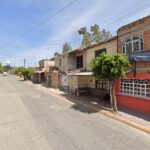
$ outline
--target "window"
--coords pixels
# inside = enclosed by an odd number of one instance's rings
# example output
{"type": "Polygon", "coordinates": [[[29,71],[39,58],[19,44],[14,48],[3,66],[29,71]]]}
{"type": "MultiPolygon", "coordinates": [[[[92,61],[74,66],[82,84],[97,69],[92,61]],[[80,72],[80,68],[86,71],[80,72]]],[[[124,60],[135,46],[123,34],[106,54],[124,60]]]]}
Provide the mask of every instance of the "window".
{"type": "Polygon", "coordinates": [[[132,79],[124,79],[126,80],[122,80],[121,83],[121,90],[120,92],[124,94],[137,96],[141,96],[150,97],[150,81],[148,80],[132,79]]]}
{"type": "Polygon", "coordinates": [[[97,80],[95,81],[96,89],[104,90],[107,90],[108,89],[107,86],[107,80],[97,80]]]}
{"type": "Polygon", "coordinates": [[[127,53],[126,54],[139,51],[143,50],[143,39],[142,39],[139,37],[132,37],[128,39],[123,45],[123,53],[127,53]]]}
{"type": "Polygon", "coordinates": [[[59,67],[61,67],[61,59],[59,59],[59,67]]]}
{"type": "Polygon", "coordinates": [[[101,56],[100,55],[101,53],[106,52],[106,48],[105,48],[103,49],[102,49],[95,51],[95,57],[101,56]]]}
{"type": "Polygon", "coordinates": [[[76,57],[76,67],[79,68],[83,68],[83,56],[80,56],[76,57]]]}

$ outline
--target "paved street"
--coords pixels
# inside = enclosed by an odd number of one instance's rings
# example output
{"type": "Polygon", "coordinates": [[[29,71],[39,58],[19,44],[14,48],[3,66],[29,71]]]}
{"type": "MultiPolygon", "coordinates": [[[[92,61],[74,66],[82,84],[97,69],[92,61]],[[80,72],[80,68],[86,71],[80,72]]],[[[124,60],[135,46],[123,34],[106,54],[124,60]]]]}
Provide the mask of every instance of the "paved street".
{"type": "Polygon", "coordinates": [[[23,81],[20,81],[14,77],[0,77],[0,150],[50,150],[48,149],[57,150],[150,150],[150,137],[149,135],[123,124],[106,117],[98,113],[94,113],[90,110],[88,110],[52,94],[43,91],[23,81]]]}

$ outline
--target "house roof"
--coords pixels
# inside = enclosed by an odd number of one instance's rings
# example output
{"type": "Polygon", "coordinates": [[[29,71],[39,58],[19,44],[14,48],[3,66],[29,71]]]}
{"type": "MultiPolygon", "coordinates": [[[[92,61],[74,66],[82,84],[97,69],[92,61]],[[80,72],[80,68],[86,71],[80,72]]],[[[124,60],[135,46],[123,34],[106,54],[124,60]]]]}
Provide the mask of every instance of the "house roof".
{"type": "Polygon", "coordinates": [[[107,42],[109,42],[115,39],[117,39],[117,36],[113,36],[113,37],[107,39],[99,42],[98,43],[94,43],[88,46],[84,47],[78,48],[67,53],[71,54],[78,53],[79,51],[79,53],[85,50],[92,48],[96,46],[98,46],[107,42]]]}
{"type": "Polygon", "coordinates": [[[38,60],[41,61],[50,61],[50,59],[40,59],[42,60],[38,60]]]}
{"type": "Polygon", "coordinates": [[[123,29],[128,27],[129,26],[130,26],[139,22],[141,22],[147,19],[150,19],[150,15],[149,15],[145,17],[132,22],[123,26],[118,29],[118,32],[123,29]]]}

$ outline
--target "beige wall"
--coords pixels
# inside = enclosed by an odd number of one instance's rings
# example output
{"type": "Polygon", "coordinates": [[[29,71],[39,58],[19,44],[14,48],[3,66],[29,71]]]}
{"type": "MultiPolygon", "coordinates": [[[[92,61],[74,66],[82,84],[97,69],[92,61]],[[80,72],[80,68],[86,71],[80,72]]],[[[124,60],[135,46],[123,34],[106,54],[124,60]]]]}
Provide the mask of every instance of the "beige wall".
{"type": "Polygon", "coordinates": [[[63,72],[67,72],[68,70],[68,53],[64,53],[66,54],[57,54],[59,55],[55,56],[54,61],[54,66],[56,66],[59,70],[59,71],[63,72]]]}
{"type": "Polygon", "coordinates": [[[76,57],[73,55],[69,55],[68,58],[68,71],[75,70],[76,68],[76,57]]]}
{"type": "Polygon", "coordinates": [[[94,76],[92,76],[90,77],[89,88],[95,88],[95,80],[96,80],[94,76]]]}
{"type": "Polygon", "coordinates": [[[45,72],[49,72],[50,67],[53,67],[54,65],[54,61],[45,61],[44,64],[44,70],[45,72]]]}
{"type": "Polygon", "coordinates": [[[58,69],[59,67],[59,71],[67,73],[68,71],[72,71],[77,69],[76,66],[76,57],[79,56],[83,55],[83,62],[84,60],[83,64],[83,68],[79,68],[81,69],[85,69],[86,67],[86,54],[87,53],[83,52],[79,54],[67,54],[69,53],[61,54],[57,55],[54,59],[54,64],[58,69]],[[61,60],[61,64],[60,66],[60,62],[61,60]]]}
{"type": "Polygon", "coordinates": [[[79,88],[78,87],[78,77],[73,75],[69,76],[69,91],[74,94],[75,94],[75,89],[79,88]]]}
{"type": "Polygon", "coordinates": [[[39,67],[45,70],[42,71],[49,72],[49,67],[53,67],[54,65],[54,61],[44,59],[39,61],[39,67]]]}
{"type": "Polygon", "coordinates": [[[91,69],[91,68],[90,64],[93,58],[95,58],[95,51],[106,48],[106,52],[109,54],[116,54],[117,52],[117,39],[112,39],[112,40],[96,46],[87,50],[86,63],[86,68],[89,72],[91,69]]]}
{"type": "Polygon", "coordinates": [[[90,83],[91,76],[85,75],[87,76],[85,76],[81,75],[83,76],[78,76],[78,87],[80,88],[85,87],[89,87],[89,83],[90,83]]]}
{"type": "Polygon", "coordinates": [[[50,80],[49,78],[50,82],[49,80],[50,83],[50,86],[54,88],[58,88],[59,86],[59,73],[60,72],[54,71],[50,73],[49,76],[50,80]]]}
{"type": "Polygon", "coordinates": [[[73,93],[75,93],[75,90],[78,88],[82,88],[89,87],[90,82],[91,80],[91,76],[89,76],[85,75],[87,76],[83,75],[79,76],[75,75],[70,75],[69,78],[69,90],[73,93]]]}

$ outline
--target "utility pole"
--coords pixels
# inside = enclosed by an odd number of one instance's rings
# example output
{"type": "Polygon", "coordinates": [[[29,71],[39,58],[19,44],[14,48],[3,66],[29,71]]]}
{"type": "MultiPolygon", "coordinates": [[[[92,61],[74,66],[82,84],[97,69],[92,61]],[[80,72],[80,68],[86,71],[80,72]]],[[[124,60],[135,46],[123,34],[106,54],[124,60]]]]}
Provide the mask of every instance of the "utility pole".
{"type": "Polygon", "coordinates": [[[26,61],[24,57],[24,68],[26,65],[26,61]]]}

